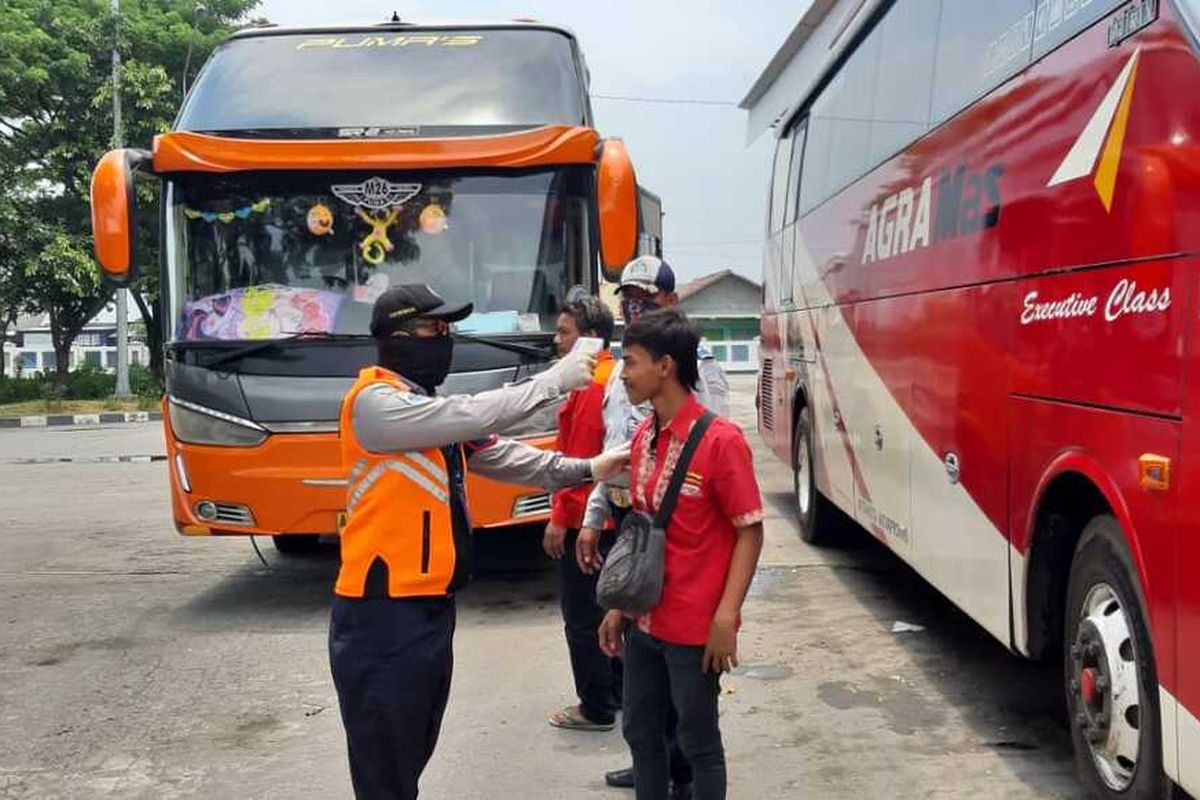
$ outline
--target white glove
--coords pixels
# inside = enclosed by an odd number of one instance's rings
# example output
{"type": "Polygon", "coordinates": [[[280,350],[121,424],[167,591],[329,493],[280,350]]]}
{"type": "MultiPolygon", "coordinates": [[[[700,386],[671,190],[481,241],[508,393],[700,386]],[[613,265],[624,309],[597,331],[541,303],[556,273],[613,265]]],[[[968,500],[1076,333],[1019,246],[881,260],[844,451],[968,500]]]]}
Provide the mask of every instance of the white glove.
{"type": "Polygon", "coordinates": [[[630,457],[630,443],[615,447],[596,456],[591,459],[591,465],[592,477],[594,481],[604,481],[616,476],[627,468],[630,457]]]}
{"type": "Polygon", "coordinates": [[[593,380],[596,364],[596,355],[582,352],[571,352],[561,358],[549,369],[534,376],[534,380],[547,384],[556,388],[559,394],[565,394],[571,391],[586,386],[593,380]]]}

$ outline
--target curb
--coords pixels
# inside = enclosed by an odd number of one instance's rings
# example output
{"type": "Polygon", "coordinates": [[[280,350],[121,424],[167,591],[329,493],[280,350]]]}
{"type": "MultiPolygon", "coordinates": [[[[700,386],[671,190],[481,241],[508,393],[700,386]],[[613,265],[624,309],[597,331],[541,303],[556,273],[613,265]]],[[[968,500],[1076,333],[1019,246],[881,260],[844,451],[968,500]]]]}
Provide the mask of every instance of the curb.
{"type": "Polygon", "coordinates": [[[0,417],[0,429],[57,427],[62,426],[82,426],[107,424],[149,422],[162,419],[162,413],[157,411],[143,412],[105,412],[89,414],[55,414],[35,416],[7,417],[0,417]]]}

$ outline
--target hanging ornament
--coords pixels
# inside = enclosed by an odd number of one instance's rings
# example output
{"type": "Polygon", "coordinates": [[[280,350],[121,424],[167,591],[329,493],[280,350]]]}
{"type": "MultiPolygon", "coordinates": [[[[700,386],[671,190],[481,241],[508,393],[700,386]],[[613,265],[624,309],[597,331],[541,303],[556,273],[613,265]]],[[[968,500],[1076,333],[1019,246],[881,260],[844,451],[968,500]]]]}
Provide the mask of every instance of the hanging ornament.
{"type": "Polygon", "coordinates": [[[316,236],[325,236],[333,233],[333,214],[329,207],[321,203],[317,203],[310,208],[307,214],[307,226],[310,233],[316,236]]]}
{"type": "Polygon", "coordinates": [[[381,211],[368,213],[361,208],[357,208],[357,216],[373,228],[371,233],[367,235],[359,245],[362,252],[363,260],[370,264],[377,265],[382,262],[388,253],[395,249],[387,234],[389,228],[395,223],[399,216],[399,207],[393,207],[385,213],[381,211]]]}
{"type": "Polygon", "coordinates": [[[445,231],[448,226],[446,214],[443,208],[436,203],[430,203],[421,212],[419,218],[420,227],[423,233],[431,235],[436,235],[445,231]]]}
{"type": "Polygon", "coordinates": [[[227,224],[237,219],[242,220],[246,219],[253,214],[260,214],[266,211],[270,206],[271,202],[269,198],[264,198],[254,203],[229,211],[208,211],[185,207],[183,211],[186,218],[193,220],[200,219],[208,223],[219,222],[227,224]]]}

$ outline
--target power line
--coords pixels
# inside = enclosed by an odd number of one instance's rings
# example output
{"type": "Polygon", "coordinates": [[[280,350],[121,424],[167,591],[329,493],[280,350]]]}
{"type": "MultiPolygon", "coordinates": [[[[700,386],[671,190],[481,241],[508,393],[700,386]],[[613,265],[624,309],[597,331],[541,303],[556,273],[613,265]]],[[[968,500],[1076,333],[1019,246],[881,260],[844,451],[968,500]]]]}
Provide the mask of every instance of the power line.
{"type": "Polygon", "coordinates": [[[693,98],[657,98],[610,94],[600,94],[594,93],[590,95],[592,99],[609,100],[613,101],[656,104],[685,105],[694,105],[732,107],[738,106],[736,101],[717,100],[693,98]]]}

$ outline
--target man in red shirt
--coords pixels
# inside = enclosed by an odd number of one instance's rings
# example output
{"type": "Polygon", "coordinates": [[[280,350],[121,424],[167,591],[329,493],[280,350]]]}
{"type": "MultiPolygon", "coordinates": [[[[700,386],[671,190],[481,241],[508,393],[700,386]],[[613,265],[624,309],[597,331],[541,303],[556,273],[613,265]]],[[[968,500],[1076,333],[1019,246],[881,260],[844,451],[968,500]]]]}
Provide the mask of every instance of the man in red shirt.
{"type": "MultiPolygon", "coordinates": [[[[741,609],[756,568],[763,541],[763,510],[750,450],[740,427],[718,416],[701,440],[690,462],[674,513],[667,525],[663,590],[658,605],[628,627],[621,611],[609,611],[598,631],[602,650],[613,657],[624,651],[624,702],[623,733],[633,754],[637,800],[667,800],[669,783],[668,752],[663,730],[672,702],[678,715],[678,743],[694,769],[693,793],[696,800],[723,800],[726,795],[726,767],[718,720],[719,674],[738,665],[737,638],[741,609]]],[[[691,428],[705,411],[690,390],[697,384],[698,329],[680,311],[662,310],[643,317],[628,327],[623,338],[623,379],[632,403],[650,400],[655,412],[636,429],[631,450],[631,496],[634,509],[651,514],[658,509],[691,428]]],[[[593,564],[601,560],[596,553],[588,554],[593,564]]]]}
{"type": "MultiPolygon", "coordinates": [[[[621,662],[601,652],[596,634],[604,612],[595,602],[597,575],[583,572],[573,556],[592,484],[556,491],[552,498],[551,519],[545,530],[543,546],[548,555],[560,561],[561,586],[560,601],[578,703],[550,714],[550,725],[575,730],[606,731],[614,727],[616,710],[621,706],[621,662]]],[[[604,348],[598,355],[595,378],[589,386],[571,392],[558,414],[558,451],[574,456],[597,455],[603,450],[605,428],[602,416],[605,389],[614,364],[609,345],[614,326],[613,314],[598,298],[586,297],[566,302],[558,318],[555,344],[560,356],[569,353],[581,335],[602,339],[604,348]]],[[[600,549],[606,553],[616,537],[610,530],[601,535],[600,549]]]]}

